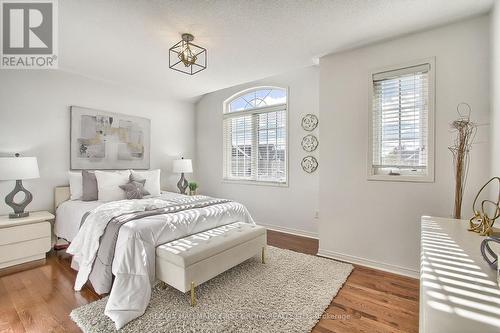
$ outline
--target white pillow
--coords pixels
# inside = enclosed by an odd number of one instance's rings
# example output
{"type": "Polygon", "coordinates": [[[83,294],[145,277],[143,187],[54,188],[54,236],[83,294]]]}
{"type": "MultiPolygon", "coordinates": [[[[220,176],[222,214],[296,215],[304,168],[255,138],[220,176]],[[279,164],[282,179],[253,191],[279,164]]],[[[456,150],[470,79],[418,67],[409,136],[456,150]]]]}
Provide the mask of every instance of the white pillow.
{"type": "Polygon", "coordinates": [[[75,172],[69,171],[68,173],[69,177],[70,193],[70,200],[81,200],[82,198],[82,175],[81,171],[79,172],[75,172]]]}
{"type": "Polygon", "coordinates": [[[129,169],[124,171],[95,171],[95,175],[97,180],[98,194],[98,200],[107,202],[110,201],[124,200],[126,197],[125,193],[119,186],[125,184],[129,182],[130,173],[129,169]]]}
{"type": "Polygon", "coordinates": [[[133,178],[138,179],[144,179],[146,180],[145,184],[144,189],[149,192],[151,196],[159,196],[161,193],[160,179],[160,175],[161,169],[155,169],[157,170],[137,171],[131,170],[133,178]]]}

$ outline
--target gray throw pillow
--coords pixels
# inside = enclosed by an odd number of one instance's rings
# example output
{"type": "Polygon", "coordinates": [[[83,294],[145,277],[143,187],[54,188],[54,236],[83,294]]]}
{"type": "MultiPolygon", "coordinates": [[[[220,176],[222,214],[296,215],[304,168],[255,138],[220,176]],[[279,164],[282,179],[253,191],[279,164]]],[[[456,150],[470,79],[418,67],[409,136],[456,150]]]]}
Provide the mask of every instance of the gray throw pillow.
{"type": "Polygon", "coordinates": [[[129,177],[130,182],[135,181],[140,182],[144,185],[145,185],[146,179],[140,178],[136,176],[134,177],[133,173],[131,172],[130,176],[129,177]]]}
{"type": "Polygon", "coordinates": [[[97,180],[95,174],[86,170],[82,170],[82,201],[94,201],[98,200],[98,193],[97,180]]]}
{"type": "Polygon", "coordinates": [[[118,186],[125,191],[126,197],[128,199],[142,199],[145,195],[149,195],[150,193],[144,189],[144,185],[146,180],[137,180],[139,181],[132,180],[132,175],[128,184],[118,186]]]}
{"type": "MultiPolygon", "coordinates": [[[[132,173],[131,173],[129,177],[129,182],[137,182],[145,186],[146,180],[147,179],[145,179],[134,177],[132,173]]],[[[146,190],[144,188],[142,192],[143,196],[150,195],[150,193],[146,190]]]]}
{"type": "MultiPolygon", "coordinates": [[[[133,181],[140,182],[144,187],[147,180],[142,178],[137,177],[137,174],[135,177],[132,171],[129,177],[129,181],[131,182],[133,181]]],[[[152,194],[144,188],[143,195],[143,196],[147,196],[152,194]]]]}

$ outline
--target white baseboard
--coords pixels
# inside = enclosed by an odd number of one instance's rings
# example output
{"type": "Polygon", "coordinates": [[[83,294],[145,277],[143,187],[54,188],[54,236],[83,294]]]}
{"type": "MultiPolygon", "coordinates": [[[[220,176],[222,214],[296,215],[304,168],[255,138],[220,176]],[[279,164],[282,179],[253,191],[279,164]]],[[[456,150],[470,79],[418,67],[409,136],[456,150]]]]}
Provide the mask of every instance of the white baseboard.
{"type": "Polygon", "coordinates": [[[309,238],[318,239],[318,233],[302,230],[290,228],[274,225],[266,224],[258,222],[256,222],[257,224],[266,228],[267,229],[280,232],[291,234],[295,235],[309,238]]]}
{"type": "MultiPolygon", "coordinates": [[[[396,265],[379,262],[368,259],[340,253],[319,248],[317,255],[319,256],[355,264],[396,274],[418,279],[420,275],[419,271],[396,265]]],[[[259,225],[265,227],[270,230],[286,233],[309,238],[317,239],[319,238],[318,233],[274,225],[255,222],[259,225]]]]}
{"type": "Polygon", "coordinates": [[[317,255],[328,258],[338,260],[355,264],[396,274],[418,279],[420,274],[419,271],[403,267],[396,265],[384,263],[354,256],[339,253],[323,249],[319,249],[317,255]]]}

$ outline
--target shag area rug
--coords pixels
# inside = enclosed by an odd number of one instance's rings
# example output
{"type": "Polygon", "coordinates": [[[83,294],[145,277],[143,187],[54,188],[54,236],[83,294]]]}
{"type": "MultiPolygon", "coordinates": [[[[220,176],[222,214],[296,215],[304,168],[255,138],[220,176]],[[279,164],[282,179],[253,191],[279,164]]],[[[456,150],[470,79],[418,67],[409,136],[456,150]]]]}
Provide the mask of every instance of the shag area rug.
{"type": "MultiPolygon", "coordinates": [[[[309,332],[318,321],[353,269],[351,265],[327,259],[268,246],[266,253],[266,264],[262,264],[259,257],[252,258],[201,285],[196,288],[197,306],[191,308],[189,292],[184,294],[161,282],[154,285],[151,302],[144,315],[126,325],[121,332],[269,332],[309,332]]],[[[85,333],[115,331],[114,324],[104,313],[107,297],[73,310],[70,316],[85,333]]]]}

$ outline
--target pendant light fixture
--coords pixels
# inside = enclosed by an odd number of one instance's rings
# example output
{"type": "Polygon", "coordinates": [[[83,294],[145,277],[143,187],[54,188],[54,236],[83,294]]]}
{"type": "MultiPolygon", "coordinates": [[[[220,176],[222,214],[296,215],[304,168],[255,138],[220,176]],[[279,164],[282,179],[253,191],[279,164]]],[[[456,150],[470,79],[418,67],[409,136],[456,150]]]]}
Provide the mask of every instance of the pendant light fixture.
{"type": "Polygon", "coordinates": [[[169,67],[172,69],[186,74],[193,75],[207,68],[207,50],[204,48],[192,43],[194,36],[188,33],[184,33],[182,36],[182,40],[177,43],[169,49],[169,67]]]}

